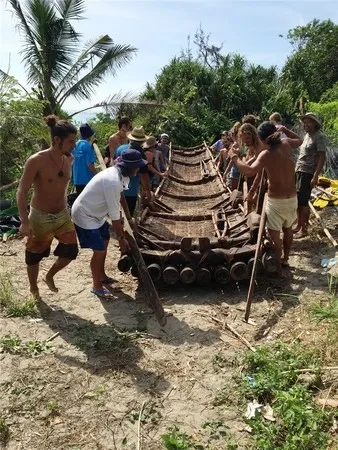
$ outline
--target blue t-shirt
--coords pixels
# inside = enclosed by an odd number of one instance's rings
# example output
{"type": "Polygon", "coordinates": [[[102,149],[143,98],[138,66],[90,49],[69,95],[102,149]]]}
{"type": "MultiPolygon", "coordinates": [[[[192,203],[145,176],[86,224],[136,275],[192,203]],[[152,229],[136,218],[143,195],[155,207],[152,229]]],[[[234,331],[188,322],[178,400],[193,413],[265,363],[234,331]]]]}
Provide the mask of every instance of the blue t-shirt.
{"type": "MultiPolygon", "coordinates": [[[[123,191],[124,195],[127,197],[135,197],[138,195],[139,191],[140,177],[139,173],[137,173],[136,176],[130,178],[130,181],[128,189],[123,191]]],[[[129,148],[129,144],[123,144],[117,148],[114,155],[114,159],[115,159],[121,155],[123,151],[129,148]]]]}
{"type": "Polygon", "coordinates": [[[96,158],[95,153],[93,149],[91,144],[86,140],[80,139],[76,144],[75,149],[71,152],[74,158],[72,170],[73,176],[73,181],[74,185],[85,185],[93,178],[94,174],[89,169],[88,165],[94,163],[96,158]]]}
{"type": "Polygon", "coordinates": [[[214,148],[216,148],[216,151],[219,152],[224,148],[223,142],[221,139],[217,141],[211,146],[214,148]]]}

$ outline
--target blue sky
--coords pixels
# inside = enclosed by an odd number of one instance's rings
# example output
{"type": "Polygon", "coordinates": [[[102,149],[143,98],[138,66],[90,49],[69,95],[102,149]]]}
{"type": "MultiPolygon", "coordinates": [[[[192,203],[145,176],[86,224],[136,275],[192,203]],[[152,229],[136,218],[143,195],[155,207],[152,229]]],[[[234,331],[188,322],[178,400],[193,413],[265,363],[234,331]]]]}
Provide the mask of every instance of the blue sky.
{"type": "MultiPolygon", "coordinates": [[[[180,54],[181,50],[187,46],[187,35],[193,36],[200,24],[207,33],[211,33],[210,42],[218,45],[223,43],[223,53],[237,52],[246,56],[250,62],[281,67],[292,49],[286,40],[279,37],[280,34],[286,35],[289,29],[299,25],[303,25],[315,18],[322,19],[330,18],[338,24],[338,1],[313,1],[309,0],[289,1],[229,1],[225,0],[213,1],[143,1],[87,0],[86,19],[77,23],[76,27],[83,35],[83,42],[107,33],[118,43],[129,44],[138,48],[138,52],[130,64],[118,72],[115,78],[109,77],[97,90],[94,99],[79,103],[75,100],[69,100],[65,105],[67,110],[72,111],[86,107],[120,91],[138,93],[144,88],[146,82],[153,82],[155,77],[173,56],[180,54]]],[[[10,59],[10,72],[25,85],[25,72],[20,60],[21,39],[15,26],[15,21],[8,4],[4,0],[0,1],[0,67],[6,71],[10,59]]]]}

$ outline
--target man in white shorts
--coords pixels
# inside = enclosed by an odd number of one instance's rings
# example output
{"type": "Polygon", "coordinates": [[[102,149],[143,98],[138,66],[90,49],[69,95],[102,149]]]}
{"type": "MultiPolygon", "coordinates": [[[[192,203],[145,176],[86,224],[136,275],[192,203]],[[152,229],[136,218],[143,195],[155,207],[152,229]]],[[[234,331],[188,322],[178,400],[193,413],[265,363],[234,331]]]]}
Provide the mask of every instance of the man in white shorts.
{"type": "Polygon", "coordinates": [[[266,211],[268,231],[274,244],[276,255],[280,265],[279,273],[282,275],[282,266],[288,266],[289,255],[293,240],[293,233],[292,226],[297,216],[297,196],[294,173],[295,169],[295,164],[292,156],[292,152],[287,142],[281,141],[280,134],[275,126],[272,122],[263,122],[258,128],[258,134],[266,149],[262,151],[254,162],[250,166],[242,162],[237,153],[233,150],[229,150],[229,155],[234,163],[241,172],[248,177],[252,177],[263,169],[266,170],[268,181],[268,199],[266,211]],[[280,236],[281,231],[283,231],[283,245],[282,247],[280,236]]]}

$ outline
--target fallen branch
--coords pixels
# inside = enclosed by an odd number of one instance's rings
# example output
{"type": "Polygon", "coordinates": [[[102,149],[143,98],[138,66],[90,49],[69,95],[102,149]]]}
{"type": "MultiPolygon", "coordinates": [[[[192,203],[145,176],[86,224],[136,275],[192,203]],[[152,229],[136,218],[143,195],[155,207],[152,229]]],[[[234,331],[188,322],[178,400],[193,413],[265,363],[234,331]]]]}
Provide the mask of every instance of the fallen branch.
{"type": "Polygon", "coordinates": [[[50,342],[60,335],[60,332],[58,332],[56,333],[47,339],[46,342],[50,342]]]}
{"type": "MultiPolygon", "coordinates": [[[[332,388],[333,385],[331,385],[329,389],[328,393],[323,403],[322,407],[322,411],[323,411],[328,401],[332,388]]],[[[337,405],[338,407],[338,403],[337,401],[337,405]]]]}
{"type": "Polygon", "coordinates": [[[143,402],[140,411],[138,421],[138,435],[137,446],[137,450],[141,450],[142,443],[141,440],[141,427],[142,415],[145,404],[145,402],[143,402]]]}
{"type": "Polygon", "coordinates": [[[333,237],[329,231],[325,226],[320,216],[310,201],[309,200],[308,204],[312,213],[313,213],[317,220],[321,226],[325,234],[331,242],[336,249],[338,247],[338,243],[337,242],[333,237]]]}
{"type": "Polygon", "coordinates": [[[230,331],[243,343],[251,350],[254,352],[257,350],[251,345],[247,339],[242,336],[231,326],[226,322],[209,315],[205,315],[201,314],[203,317],[207,317],[216,322],[221,324],[224,331],[225,327],[226,328],[230,331]]]}
{"type": "MultiPolygon", "coordinates": [[[[299,373],[314,372],[320,370],[338,370],[338,366],[322,366],[324,367],[311,368],[297,369],[296,368],[295,373],[299,373]]],[[[290,368],[290,370],[282,372],[281,374],[286,374],[290,372],[291,370],[290,368]]]]}
{"type": "Polygon", "coordinates": [[[19,183],[20,180],[17,180],[9,184],[1,186],[0,188],[0,192],[16,187],[19,183]]]}
{"type": "Polygon", "coordinates": [[[249,342],[247,339],[242,336],[232,327],[227,323],[224,323],[225,327],[229,330],[244,344],[252,351],[255,352],[256,350],[249,342]]]}

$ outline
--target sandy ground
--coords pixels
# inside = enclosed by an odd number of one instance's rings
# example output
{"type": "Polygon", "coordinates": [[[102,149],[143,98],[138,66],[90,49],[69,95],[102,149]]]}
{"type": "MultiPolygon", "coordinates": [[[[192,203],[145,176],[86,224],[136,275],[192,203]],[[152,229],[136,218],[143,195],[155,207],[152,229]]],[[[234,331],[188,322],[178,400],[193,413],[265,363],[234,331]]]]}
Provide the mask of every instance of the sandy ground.
{"type": "MultiPolygon", "coordinates": [[[[40,280],[42,300],[39,306],[40,319],[0,317],[1,335],[16,334],[23,340],[35,339],[44,340],[59,333],[51,342],[52,348],[34,357],[1,353],[1,410],[10,426],[11,433],[8,450],[63,449],[136,449],[138,438],[138,417],[143,408],[141,425],[142,449],[157,450],[165,448],[160,437],[174,424],[201,442],[205,442],[207,432],[201,428],[205,422],[221,422],[229,427],[229,432],[242,449],[251,437],[244,431],[243,410],[236,402],[232,393],[237,388],[234,376],[239,371],[237,362],[245,346],[225,328],[224,322],[229,323],[254,346],[281,338],[289,342],[297,337],[306,341],[311,340],[306,309],[310,299],[327,297],[327,277],[320,265],[321,256],[334,256],[335,252],[324,243],[317,243],[312,237],[295,243],[291,260],[290,280],[286,281],[270,278],[259,279],[252,308],[252,324],[243,323],[243,318],[248,284],[202,288],[181,286],[158,291],[166,309],[172,313],[165,328],[161,329],[147,306],[145,294],[131,275],[119,273],[116,267],[118,252],[114,245],[110,246],[107,272],[117,280],[115,284],[116,300],[102,303],[90,293],[91,283],[89,267],[90,252],[81,251],[78,259],[55,277],[59,293],[51,293],[41,279],[52,263],[53,256],[42,262],[40,280]]],[[[12,256],[0,256],[1,268],[11,275],[18,294],[24,298],[28,296],[23,241],[12,240],[0,245],[0,255],[9,250],[12,256]]]]}

